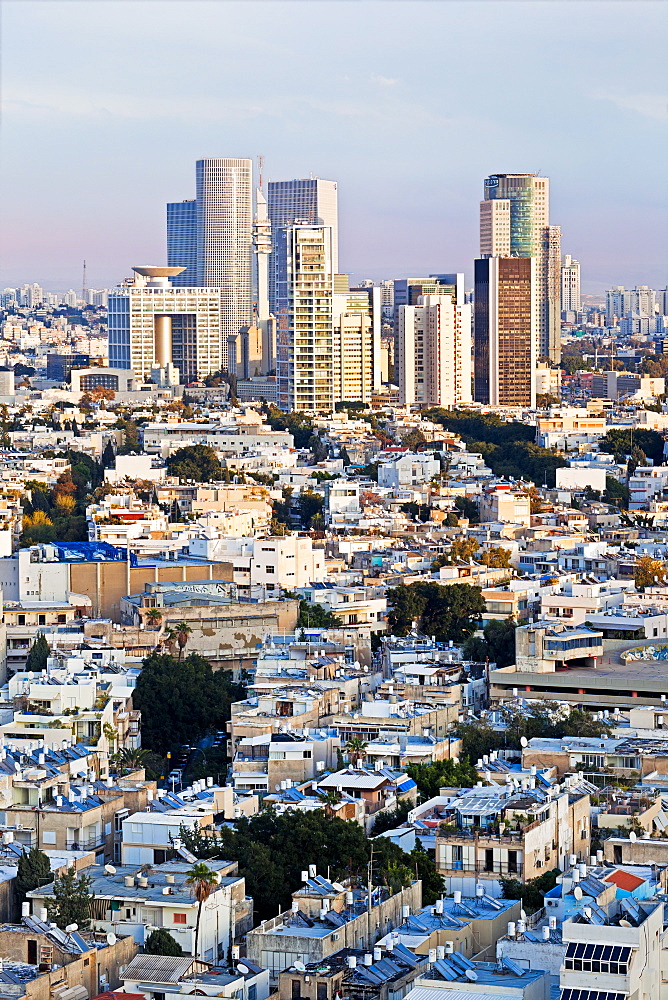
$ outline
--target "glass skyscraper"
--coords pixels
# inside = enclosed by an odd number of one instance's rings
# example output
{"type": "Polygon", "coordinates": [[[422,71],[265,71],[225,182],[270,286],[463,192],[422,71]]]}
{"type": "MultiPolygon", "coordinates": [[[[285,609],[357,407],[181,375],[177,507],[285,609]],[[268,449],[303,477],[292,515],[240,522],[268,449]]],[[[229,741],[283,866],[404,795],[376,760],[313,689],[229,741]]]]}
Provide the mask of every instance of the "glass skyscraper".
{"type": "Polygon", "coordinates": [[[480,206],[480,258],[496,257],[535,258],[537,345],[538,355],[559,363],[560,357],[561,308],[561,265],[560,228],[549,224],[549,178],[531,174],[494,174],[486,178],[484,184],[484,198],[480,206]]]}
{"type": "Polygon", "coordinates": [[[220,289],[221,309],[221,353],[223,369],[228,367],[228,347],[252,322],[253,219],[252,214],[252,163],[251,159],[213,158],[196,161],[196,200],[167,204],[168,237],[168,261],[175,266],[187,267],[178,284],[220,289]],[[189,274],[194,265],[195,274],[189,274]]]}
{"type": "Polygon", "coordinates": [[[167,204],[167,262],[170,267],[184,267],[185,271],[172,279],[172,286],[192,287],[197,285],[197,205],[195,199],[167,204]]]}

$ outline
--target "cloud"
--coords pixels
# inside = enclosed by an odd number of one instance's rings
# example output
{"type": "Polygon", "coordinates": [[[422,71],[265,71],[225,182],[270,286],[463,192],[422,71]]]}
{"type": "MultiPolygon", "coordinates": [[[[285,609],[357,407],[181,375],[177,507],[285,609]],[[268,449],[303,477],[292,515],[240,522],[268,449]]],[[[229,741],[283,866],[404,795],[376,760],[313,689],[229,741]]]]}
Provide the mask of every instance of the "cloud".
{"type": "Polygon", "coordinates": [[[399,82],[398,78],[391,78],[376,74],[372,74],[371,77],[372,82],[384,87],[391,87],[395,85],[399,82]]]}
{"type": "Polygon", "coordinates": [[[603,100],[613,103],[620,109],[634,112],[644,117],[655,120],[665,120],[668,112],[668,96],[657,94],[630,94],[622,95],[600,90],[591,95],[596,100],[603,100]]]}

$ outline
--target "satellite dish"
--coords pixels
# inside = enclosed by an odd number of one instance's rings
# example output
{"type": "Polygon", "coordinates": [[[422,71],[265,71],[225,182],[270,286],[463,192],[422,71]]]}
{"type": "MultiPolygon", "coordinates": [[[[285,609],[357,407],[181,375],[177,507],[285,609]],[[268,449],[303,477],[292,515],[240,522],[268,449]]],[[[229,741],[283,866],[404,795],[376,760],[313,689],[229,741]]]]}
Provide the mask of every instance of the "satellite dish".
{"type": "Polygon", "coordinates": [[[466,968],[465,974],[468,980],[475,982],[478,980],[478,974],[472,969],[466,968]]]}
{"type": "Polygon", "coordinates": [[[619,926],[621,926],[627,928],[631,928],[633,925],[626,919],[620,919],[619,922],[619,926]]]}
{"type": "Polygon", "coordinates": [[[573,891],[573,894],[576,900],[581,900],[583,896],[583,890],[578,886],[576,886],[573,891]]]}
{"type": "Polygon", "coordinates": [[[236,967],[237,971],[243,975],[248,974],[250,971],[248,967],[244,964],[243,963],[239,963],[236,967]]]}
{"type": "Polygon", "coordinates": [[[107,941],[108,945],[112,946],[116,944],[117,940],[117,939],[116,935],[112,932],[108,932],[106,936],[107,941]]]}
{"type": "Polygon", "coordinates": [[[526,921],[527,918],[526,913],[524,909],[521,909],[520,914],[520,919],[524,921],[526,921]]]}
{"type": "Polygon", "coordinates": [[[521,746],[525,749],[528,745],[528,741],[526,737],[522,736],[520,740],[521,746]]]}
{"type": "Polygon", "coordinates": [[[104,867],[105,872],[110,875],[115,875],[116,873],[116,868],[112,865],[107,863],[104,867]]]}
{"type": "Polygon", "coordinates": [[[636,841],[637,840],[637,836],[635,832],[631,831],[629,834],[629,839],[632,843],[636,841]]]}
{"type": "Polygon", "coordinates": [[[294,966],[294,968],[298,971],[303,972],[306,968],[304,963],[300,961],[295,961],[294,966]]]}

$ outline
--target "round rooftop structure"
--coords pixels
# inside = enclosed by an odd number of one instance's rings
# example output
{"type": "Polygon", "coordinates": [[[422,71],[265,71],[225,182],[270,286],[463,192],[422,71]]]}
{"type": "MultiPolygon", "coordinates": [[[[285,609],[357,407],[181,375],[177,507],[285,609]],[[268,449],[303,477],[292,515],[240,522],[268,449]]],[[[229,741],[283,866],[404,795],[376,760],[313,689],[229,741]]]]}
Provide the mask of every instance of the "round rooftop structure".
{"type": "Polygon", "coordinates": [[[133,271],[143,276],[150,278],[169,278],[174,277],[184,272],[187,268],[181,267],[137,266],[133,266],[133,271]]]}

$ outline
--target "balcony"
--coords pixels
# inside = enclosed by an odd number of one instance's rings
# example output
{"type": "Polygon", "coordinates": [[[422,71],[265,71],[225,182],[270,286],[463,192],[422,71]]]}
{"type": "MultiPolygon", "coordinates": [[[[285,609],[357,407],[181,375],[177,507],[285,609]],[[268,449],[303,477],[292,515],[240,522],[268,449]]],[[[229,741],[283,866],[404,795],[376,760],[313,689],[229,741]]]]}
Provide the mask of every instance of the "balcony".
{"type": "Polygon", "coordinates": [[[519,861],[515,863],[502,861],[494,861],[489,863],[482,861],[474,863],[453,860],[449,862],[437,862],[437,871],[441,874],[472,874],[497,878],[502,877],[522,879],[523,874],[523,864],[519,861]]]}
{"type": "Polygon", "coordinates": [[[94,850],[105,846],[105,835],[101,833],[96,836],[66,839],[66,849],[80,851],[94,850]]]}
{"type": "Polygon", "coordinates": [[[436,834],[438,839],[450,842],[477,842],[483,847],[488,844],[495,847],[507,846],[512,843],[519,844],[523,842],[526,831],[539,824],[535,822],[526,826],[521,830],[512,830],[498,833],[494,830],[474,829],[466,828],[450,827],[446,824],[442,824],[438,829],[436,834]]]}

